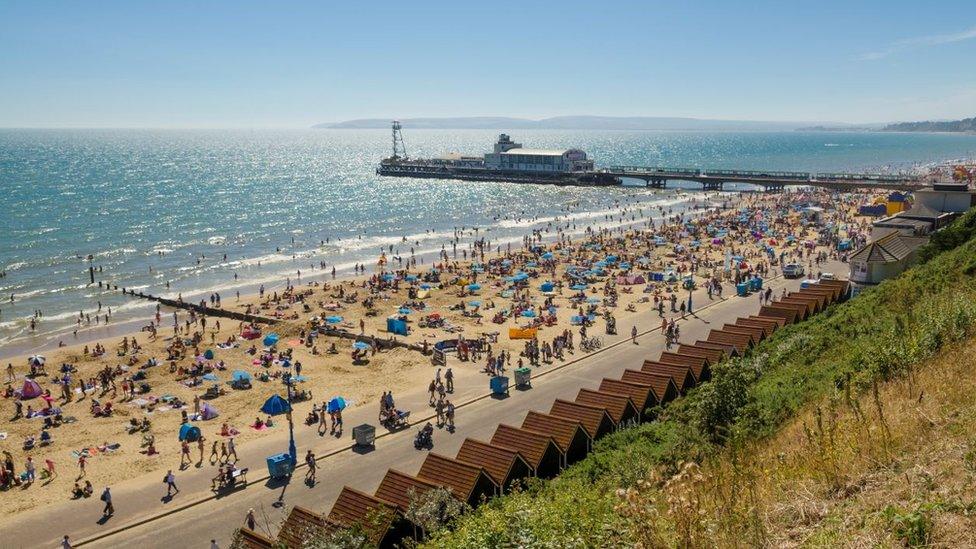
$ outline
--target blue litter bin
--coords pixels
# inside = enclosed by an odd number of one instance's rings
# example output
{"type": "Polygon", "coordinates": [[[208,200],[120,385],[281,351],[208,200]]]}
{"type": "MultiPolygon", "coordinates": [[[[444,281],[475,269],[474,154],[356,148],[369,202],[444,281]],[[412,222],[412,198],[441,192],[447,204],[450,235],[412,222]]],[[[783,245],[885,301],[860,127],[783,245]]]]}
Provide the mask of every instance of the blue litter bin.
{"type": "Polygon", "coordinates": [[[747,296],[749,287],[748,283],[740,283],[736,285],[737,295],[742,297],[747,296]]]}
{"type": "Polygon", "coordinates": [[[493,394],[497,395],[506,394],[506,396],[509,392],[509,378],[506,376],[495,376],[490,379],[490,388],[493,394]]]}
{"type": "Polygon", "coordinates": [[[758,277],[754,279],[755,285],[755,290],[759,290],[763,289],[763,279],[759,277],[758,277]]]}
{"type": "Polygon", "coordinates": [[[757,278],[753,278],[749,280],[749,290],[752,291],[757,291],[761,289],[761,280],[757,278]]]}
{"type": "Polygon", "coordinates": [[[267,464],[270,477],[274,479],[284,478],[290,476],[292,471],[291,466],[291,459],[289,454],[285,453],[281,453],[266,457],[267,464]]]}

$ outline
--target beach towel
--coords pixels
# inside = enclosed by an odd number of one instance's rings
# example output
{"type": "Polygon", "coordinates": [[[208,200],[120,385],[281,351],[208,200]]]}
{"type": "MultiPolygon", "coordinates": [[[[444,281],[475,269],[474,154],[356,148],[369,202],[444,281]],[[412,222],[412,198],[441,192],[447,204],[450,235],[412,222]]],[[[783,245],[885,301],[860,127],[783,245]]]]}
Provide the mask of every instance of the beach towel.
{"type": "Polygon", "coordinates": [[[262,431],[268,429],[268,426],[265,424],[261,424],[260,426],[254,425],[250,425],[250,427],[254,430],[258,431],[262,431]]]}

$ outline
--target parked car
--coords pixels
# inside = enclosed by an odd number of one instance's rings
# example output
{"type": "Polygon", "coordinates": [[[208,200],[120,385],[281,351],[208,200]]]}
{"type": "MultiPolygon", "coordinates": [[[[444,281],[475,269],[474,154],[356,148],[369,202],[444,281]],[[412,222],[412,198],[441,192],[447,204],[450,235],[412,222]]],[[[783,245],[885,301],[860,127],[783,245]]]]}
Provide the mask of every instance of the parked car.
{"type": "Polygon", "coordinates": [[[835,280],[836,278],[834,274],[829,272],[825,272],[821,274],[820,278],[823,280],[835,280]]]}
{"type": "Polygon", "coordinates": [[[804,276],[804,269],[802,265],[791,263],[783,267],[783,276],[786,278],[798,278],[804,276]]]}

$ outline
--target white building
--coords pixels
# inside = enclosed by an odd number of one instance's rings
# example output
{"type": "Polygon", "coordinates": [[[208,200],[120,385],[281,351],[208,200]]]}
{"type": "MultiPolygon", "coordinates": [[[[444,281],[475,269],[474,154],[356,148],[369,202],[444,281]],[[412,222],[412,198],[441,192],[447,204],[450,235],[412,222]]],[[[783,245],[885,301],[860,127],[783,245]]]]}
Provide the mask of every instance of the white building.
{"type": "Polygon", "coordinates": [[[484,155],[484,164],[486,168],[495,170],[533,172],[576,172],[593,170],[594,165],[593,161],[587,159],[586,153],[578,149],[551,150],[545,149],[524,149],[520,143],[513,142],[507,134],[501,134],[498,141],[494,146],[493,152],[484,155]]]}

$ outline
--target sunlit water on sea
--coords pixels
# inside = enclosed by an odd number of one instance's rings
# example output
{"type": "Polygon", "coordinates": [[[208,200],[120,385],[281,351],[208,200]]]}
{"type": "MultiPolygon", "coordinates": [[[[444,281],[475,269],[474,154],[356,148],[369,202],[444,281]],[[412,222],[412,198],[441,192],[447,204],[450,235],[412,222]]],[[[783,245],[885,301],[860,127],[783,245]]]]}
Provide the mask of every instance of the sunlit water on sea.
{"type": "MultiPolygon", "coordinates": [[[[294,277],[300,268],[306,278],[321,260],[345,273],[359,260],[373,264],[381,248],[391,245],[406,256],[412,243],[417,251],[437,250],[450,239],[454,227],[478,227],[494,242],[513,240],[571,209],[579,229],[602,220],[605,212],[636,201],[678,203],[674,194],[632,189],[557,188],[552,186],[381,178],[374,173],[376,163],[390,153],[390,132],[376,130],[210,131],[88,130],[0,130],[0,269],[7,273],[0,283],[0,350],[62,338],[67,344],[79,310],[94,314],[97,302],[113,309],[113,322],[148,313],[151,305],[88,285],[87,256],[93,254],[99,280],[153,294],[192,296],[218,289],[226,300],[237,289],[294,277]],[[27,320],[38,309],[44,316],[35,333],[29,332],[27,320]]],[[[895,168],[976,154],[976,136],[915,134],[562,131],[518,131],[512,138],[531,148],[582,147],[599,165],[626,164],[776,170],[826,171],[895,168]]],[[[404,129],[408,154],[425,158],[453,150],[478,155],[492,148],[496,131],[416,130],[404,129]]]]}

